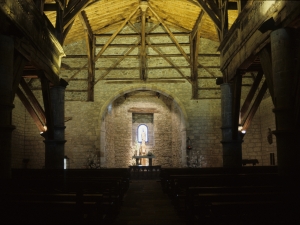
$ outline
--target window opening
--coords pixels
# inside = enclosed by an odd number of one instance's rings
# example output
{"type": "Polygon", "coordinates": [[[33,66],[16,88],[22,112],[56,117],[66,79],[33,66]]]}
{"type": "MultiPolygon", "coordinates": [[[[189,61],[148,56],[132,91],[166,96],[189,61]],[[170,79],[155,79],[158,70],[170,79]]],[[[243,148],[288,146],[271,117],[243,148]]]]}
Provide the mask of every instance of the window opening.
{"type": "Polygon", "coordinates": [[[138,142],[141,143],[142,143],[142,139],[144,138],[145,142],[148,142],[148,127],[145,125],[143,124],[139,126],[138,129],[137,136],[138,134],[138,142]]]}

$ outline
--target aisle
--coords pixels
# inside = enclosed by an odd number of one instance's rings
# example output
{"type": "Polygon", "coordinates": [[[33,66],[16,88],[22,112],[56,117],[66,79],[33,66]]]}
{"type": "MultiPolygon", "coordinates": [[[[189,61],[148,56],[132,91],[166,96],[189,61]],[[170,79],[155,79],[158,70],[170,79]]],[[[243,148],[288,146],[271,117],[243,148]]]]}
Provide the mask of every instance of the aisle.
{"type": "Polygon", "coordinates": [[[166,225],[170,224],[175,225],[183,225],[185,224],[184,220],[177,215],[175,210],[168,196],[162,192],[161,184],[155,180],[132,180],[128,191],[125,196],[123,205],[120,213],[113,224],[114,225],[155,225],[157,224],[162,225],[166,225]]]}

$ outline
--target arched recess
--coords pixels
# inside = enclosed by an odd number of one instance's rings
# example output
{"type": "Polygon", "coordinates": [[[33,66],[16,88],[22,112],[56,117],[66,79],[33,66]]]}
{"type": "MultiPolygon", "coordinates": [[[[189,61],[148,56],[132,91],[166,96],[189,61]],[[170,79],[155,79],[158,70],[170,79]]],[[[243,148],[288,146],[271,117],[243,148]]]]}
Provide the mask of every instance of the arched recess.
{"type": "MultiPolygon", "coordinates": [[[[114,94],[112,94],[110,98],[105,102],[101,108],[99,116],[99,126],[101,130],[100,133],[100,141],[99,145],[100,151],[100,159],[102,167],[117,167],[117,163],[115,164],[114,160],[115,154],[114,150],[114,146],[107,146],[106,141],[105,135],[106,131],[105,122],[105,116],[109,115],[111,106],[115,100],[129,93],[136,91],[152,91],[157,93],[161,96],[168,98],[175,105],[179,112],[182,123],[180,126],[180,146],[177,145],[178,153],[174,154],[173,149],[168,158],[172,159],[174,162],[170,163],[171,166],[177,166],[182,167],[186,165],[186,128],[188,127],[187,118],[187,114],[183,105],[181,101],[177,97],[170,93],[166,90],[163,90],[152,85],[146,85],[140,86],[128,87],[120,90],[114,94]],[[108,150],[109,149],[110,154],[107,154],[108,150]],[[176,157],[176,159],[172,158],[176,157]]],[[[133,156],[127,156],[128,158],[133,156]]]]}

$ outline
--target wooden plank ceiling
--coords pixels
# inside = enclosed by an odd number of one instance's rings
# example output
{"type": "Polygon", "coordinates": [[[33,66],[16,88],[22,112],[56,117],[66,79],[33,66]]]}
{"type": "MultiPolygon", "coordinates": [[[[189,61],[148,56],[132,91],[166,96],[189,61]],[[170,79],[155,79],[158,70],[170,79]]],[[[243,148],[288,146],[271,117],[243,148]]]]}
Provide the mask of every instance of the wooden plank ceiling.
{"type": "MultiPolygon", "coordinates": [[[[64,77],[70,84],[68,91],[78,92],[83,91],[87,92],[87,100],[92,100],[92,88],[100,81],[105,79],[111,82],[148,81],[175,82],[179,80],[191,83],[192,89],[192,98],[199,99],[198,90],[202,90],[202,96],[209,98],[219,98],[220,94],[215,85],[215,78],[223,75],[218,70],[219,55],[217,51],[199,54],[200,38],[208,39],[219,43],[221,37],[221,10],[219,10],[222,0],[208,2],[203,0],[88,0],[67,0],[66,5],[66,10],[71,3],[88,2],[85,7],[79,10],[73,22],[64,24],[64,30],[69,24],[73,23],[64,40],[64,45],[83,40],[91,43],[87,48],[95,55],[77,56],[67,55],[62,64],[62,69],[73,71],[64,77]],[[120,77],[113,76],[112,71],[137,69],[139,75],[130,78],[124,76],[120,77]],[[68,63],[69,58],[80,58],[88,61],[75,67],[68,63]],[[166,70],[158,74],[172,74],[172,76],[155,77],[151,76],[154,69],[166,70]],[[80,79],[88,84],[77,85],[86,88],[78,89],[71,85],[72,81],[80,79]],[[137,60],[136,67],[124,67],[126,59],[132,62],[133,57],[137,60]],[[164,64],[160,69],[154,65],[155,58],[160,58],[164,64]],[[89,69],[89,76],[85,78],[79,76],[81,70],[89,69]],[[108,62],[105,66],[97,64],[101,59],[108,62]],[[217,62],[213,65],[205,65],[205,62],[217,62]],[[121,41],[114,40],[121,37],[125,38],[121,41]],[[113,52],[112,48],[123,48],[113,52]],[[110,53],[117,51],[120,55],[110,53]],[[91,40],[96,36],[96,42],[91,40]],[[220,24],[216,26],[216,19],[220,24]],[[201,77],[205,79],[200,81],[201,77]]],[[[61,1],[55,0],[46,0],[44,13],[55,27],[57,14],[54,5],[61,1]]],[[[228,23],[229,29],[237,17],[239,11],[234,6],[232,10],[228,10],[228,23]]],[[[237,0],[229,0],[236,5],[237,0]]]]}

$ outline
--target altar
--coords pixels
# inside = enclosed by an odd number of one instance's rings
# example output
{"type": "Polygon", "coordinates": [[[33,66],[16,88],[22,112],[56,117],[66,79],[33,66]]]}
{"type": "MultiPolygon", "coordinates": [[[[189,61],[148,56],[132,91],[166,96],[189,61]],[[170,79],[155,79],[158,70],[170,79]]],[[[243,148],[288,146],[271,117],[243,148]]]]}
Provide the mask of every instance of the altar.
{"type": "Polygon", "coordinates": [[[147,155],[143,155],[141,156],[134,156],[131,158],[136,159],[136,165],[139,165],[139,160],[143,158],[148,158],[149,164],[149,166],[152,166],[152,159],[156,157],[153,155],[149,156],[147,155]]]}

